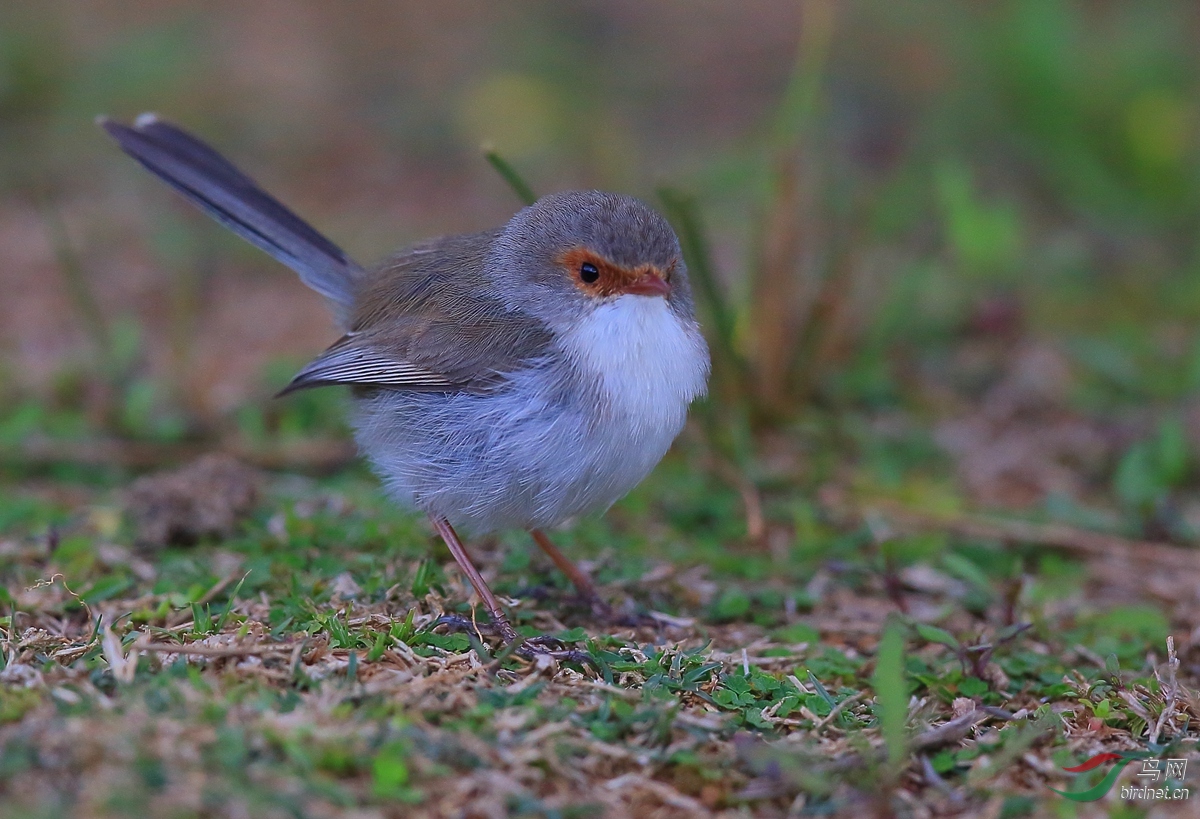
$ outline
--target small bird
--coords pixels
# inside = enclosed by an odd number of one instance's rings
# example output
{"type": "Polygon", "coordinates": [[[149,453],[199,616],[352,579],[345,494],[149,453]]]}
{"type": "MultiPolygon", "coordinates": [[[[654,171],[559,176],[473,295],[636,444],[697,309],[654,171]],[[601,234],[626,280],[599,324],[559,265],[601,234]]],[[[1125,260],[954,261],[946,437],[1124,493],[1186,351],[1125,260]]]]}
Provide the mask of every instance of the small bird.
{"type": "Polygon", "coordinates": [[[488,610],[494,632],[507,644],[518,637],[460,540],[454,524],[476,535],[507,528],[525,528],[599,615],[612,615],[589,576],[560,552],[543,531],[580,516],[605,510],[639,483],[657,464],[683,427],[689,403],[705,394],[711,361],[698,324],[679,241],[665,218],[636,198],[591,190],[562,192],[541,198],[495,230],[431,239],[397,253],[373,270],[367,271],[201,140],[149,113],[127,126],[102,117],[98,122],[125,152],[226,227],[296,271],[304,283],[329,300],[344,334],[293,378],[280,394],[324,385],[348,385],[355,401],[352,423],[359,448],[398,503],[425,512],[488,610]]]}

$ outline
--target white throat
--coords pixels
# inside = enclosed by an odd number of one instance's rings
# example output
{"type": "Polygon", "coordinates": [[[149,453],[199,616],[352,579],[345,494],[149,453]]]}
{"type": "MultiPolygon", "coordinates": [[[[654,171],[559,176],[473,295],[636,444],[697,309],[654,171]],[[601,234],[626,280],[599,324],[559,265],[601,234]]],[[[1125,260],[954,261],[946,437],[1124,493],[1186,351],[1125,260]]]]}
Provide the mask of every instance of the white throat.
{"type": "Polygon", "coordinates": [[[602,304],[563,333],[563,349],[588,373],[598,378],[605,405],[605,413],[617,416],[629,426],[628,432],[645,445],[664,451],[683,426],[688,404],[705,393],[709,364],[707,346],[695,322],[681,320],[663,298],[627,294],[602,304]]]}

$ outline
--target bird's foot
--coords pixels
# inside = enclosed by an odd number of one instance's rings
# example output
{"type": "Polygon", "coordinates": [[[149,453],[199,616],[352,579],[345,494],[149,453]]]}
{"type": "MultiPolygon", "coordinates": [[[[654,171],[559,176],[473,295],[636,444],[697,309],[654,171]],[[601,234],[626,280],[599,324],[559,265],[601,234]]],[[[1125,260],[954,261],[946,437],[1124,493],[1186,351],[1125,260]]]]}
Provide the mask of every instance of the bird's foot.
{"type": "Polygon", "coordinates": [[[588,665],[596,669],[595,660],[586,652],[568,648],[566,642],[550,635],[545,635],[523,638],[505,621],[498,623],[479,623],[461,615],[447,614],[438,618],[430,628],[446,626],[450,631],[497,637],[510,653],[528,660],[535,660],[539,657],[549,657],[556,660],[588,665]]]}
{"type": "Polygon", "coordinates": [[[506,620],[500,620],[496,622],[479,622],[474,619],[455,614],[444,614],[431,624],[430,630],[443,626],[447,627],[450,632],[457,633],[474,634],[480,637],[487,636],[499,638],[504,644],[509,644],[518,639],[518,635],[506,620]]]}
{"type": "Polygon", "coordinates": [[[596,662],[588,652],[567,648],[567,643],[548,635],[541,635],[533,637],[526,638],[516,646],[513,653],[526,659],[536,660],[540,657],[549,657],[559,661],[573,662],[580,665],[588,665],[598,672],[599,670],[596,662]]]}

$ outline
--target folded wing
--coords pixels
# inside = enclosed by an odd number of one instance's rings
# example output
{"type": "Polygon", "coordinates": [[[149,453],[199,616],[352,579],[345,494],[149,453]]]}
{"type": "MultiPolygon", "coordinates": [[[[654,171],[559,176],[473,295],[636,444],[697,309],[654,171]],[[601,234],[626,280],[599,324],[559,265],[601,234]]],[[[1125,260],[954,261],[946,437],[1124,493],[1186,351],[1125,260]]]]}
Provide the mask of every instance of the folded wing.
{"type": "Polygon", "coordinates": [[[350,332],[301,370],[283,392],[334,384],[409,390],[451,392],[485,392],[504,382],[510,373],[543,361],[553,339],[547,327],[524,312],[507,307],[488,284],[488,256],[495,232],[439,238],[401,253],[368,276],[361,289],[350,332]]]}

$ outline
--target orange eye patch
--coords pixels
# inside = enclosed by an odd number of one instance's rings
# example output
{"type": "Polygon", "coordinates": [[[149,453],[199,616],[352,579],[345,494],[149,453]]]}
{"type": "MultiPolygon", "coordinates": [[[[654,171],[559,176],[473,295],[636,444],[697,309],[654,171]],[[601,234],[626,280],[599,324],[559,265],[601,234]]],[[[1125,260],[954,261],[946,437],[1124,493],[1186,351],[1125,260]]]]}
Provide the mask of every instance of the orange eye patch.
{"type": "Polygon", "coordinates": [[[648,275],[669,282],[674,263],[664,272],[654,265],[645,264],[632,269],[616,264],[585,247],[574,247],[560,254],[557,261],[576,286],[590,296],[599,298],[623,294],[646,280],[648,275]]]}

